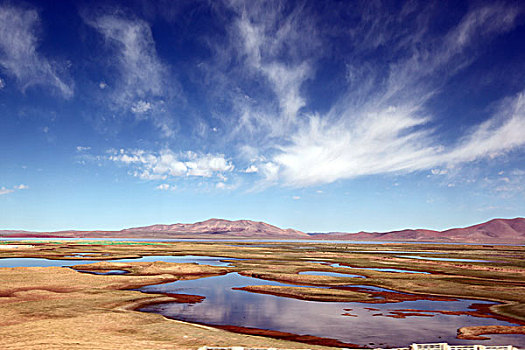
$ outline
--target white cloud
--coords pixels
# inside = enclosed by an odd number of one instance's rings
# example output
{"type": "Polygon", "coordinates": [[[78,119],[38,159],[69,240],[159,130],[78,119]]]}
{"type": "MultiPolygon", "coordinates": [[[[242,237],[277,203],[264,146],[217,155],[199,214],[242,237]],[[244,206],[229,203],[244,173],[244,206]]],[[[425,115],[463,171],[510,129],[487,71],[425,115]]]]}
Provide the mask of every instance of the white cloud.
{"type": "Polygon", "coordinates": [[[157,186],[156,187],[157,190],[164,191],[172,191],[176,189],[176,186],[174,185],[170,185],[166,183],[164,183],[157,186]]]}
{"type": "Polygon", "coordinates": [[[8,194],[14,192],[14,189],[10,189],[3,187],[1,187],[0,190],[0,195],[3,195],[8,194]]]}
{"type": "Polygon", "coordinates": [[[152,109],[152,107],[150,103],[145,101],[140,100],[132,105],[131,110],[134,113],[138,114],[142,114],[152,109]]]}
{"type": "Polygon", "coordinates": [[[224,182],[218,182],[215,187],[220,190],[235,190],[238,186],[239,185],[235,183],[233,184],[228,184],[224,182]]]}
{"type": "Polygon", "coordinates": [[[257,173],[259,170],[257,166],[253,164],[248,167],[248,168],[243,171],[246,173],[257,173]]]}
{"type": "Polygon", "coordinates": [[[86,22],[102,34],[108,44],[114,48],[121,76],[118,99],[118,103],[130,104],[138,97],[144,97],[150,95],[159,96],[163,94],[164,81],[163,76],[166,71],[166,67],[159,60],[156,50],[150,27],[147,22],[137,19],[129,19],[117,16],[107,15],[103,15],[95,18],[85,17],[86,22]]]}
{"type": "MultiPolygon", "coordinates": [[[[161,130],[166,137],[174,135],[173,122],[170,117],[165,111],[163,105],[166,101],[174,97],[174,90],[178,89],[178,85],[175,79],[171,78],[168,66],[162,62],[158,56],[150,25],[141,19],[105,14],[101,15],[84,13],[84,21],[100,33],[108,46],[113,52],[112,57],[108,59],[108,64],[114,65],[119,75],[108,96],[103,96],[106,100],[109,96],[109,105],[112,109],[122,113],[132,112],[136,115],[141,115],[149,111],[148,116],[155,126],[161,130]]],[[[104,90],[107,86],[106,82],[100,82],[99,87],[104,90]]]]}
{"type": "Polygon", "coordinates": [[[41,86],[50,87],[60,93],[63,97],[68,98],[73,97],[73,84],[67,81],[63,72],[63,66],[50,60],[39,53],[38,46],[40,38],[36,37],[39,30],[40,20],[38,12],[36,10],[7,5],[0,5],[0,65],[6,73],[16,78],[16,80],[22,91],[33,86],[41,86]]]}
{"type": "MultiPolygon", "coordinates": [[[[234,133],[238,136],[255,134],[259,138],[283,136],[293,126],[306,102],[300,91],[303,83],[314,74],[310,61],[316,54],[317,38],[300,5],[285,17],[280,13],[282,7],[272,2],[250,2],[228,1],[229,10],[236,14],[232,24],[228,29],[230,47],[215,47],[217,60],[221,64],[226,63],[221,73],[217,73],[217,67],[209,68],[209,74],[215,76],[220,85],[226,81],[232,85],[226,86],[231,95],[234,108],[238,115],[235,125],[234,133]],[[243,83],[248,79],[255,79],[264,91],[252,89],[253,85],[243,83]],[[232,72],[229,64],[233,59],[238,62],[232,72]],[[231,77],[239,75],[232,83],[231,77]],[[301,59],[306,55],[309,59],[301,59]],[[309,40],[303,40],[306,35],[309,40]]],[[[262,146],[265,141],[252,138],[252,142],[259,141],[262,146]]],[[[217,94],[223,94],[225,86],[217,94]]]]}
{"type": "Polygon", "coordinates": [[[100,89],[104,89],[108,87],[107,83],[106,83],[103,81],[99,83],[99,87],[100,89]]]}
{"type": "Polygon", "coordinates": [[[299,200],[302,198],[299,196],[293,196],[292,199],[295,200],[299,200]]]}
{"type": "Polygon", "coordinates": [[[263,163],[259,166],[260,172],[263,175],[265,182],[270,183],[274,183],[278,180],[279,174],[279,165],[276,164],[271,162],[265,162],[267,163],[263,163]]]}
{"type": "Polygon", "coordinates": [[[145,150],[132,150],[126,151],[122,149],[119,151],[115,151],[109,157],[110,160],[128,165],[133,166],[135,170],[132,175],[145,179],[154,180],[165,179],[171,177],[191,176],[200,177],[208,177],[217,176],[222,179],[222,173],[233,171],[234,167],[232,163],[224,158],[224,155],[202,154],[197,154],[193,152],[189,152],[177,154],[169,150],[164,150],[158,153],[143,151],[145,150]]]}
{"type": "MultiPolygon", "coordinates": [[[[280,38],[268,33],[277,20],[274,14],[266,14],[266,18],[270,21],[263,21],[255,25],[255,19],[250,18],[251,16],[244,12],[238,22],[237,27],[244,44],[243,48],[246,55],[248,64],[254,69],[257,70],[266,77],[270,83],[279,101],[282,115],[285,120],[292,121],[296,116],[299,109],[305,105],[304,98],[300,96],[299,89],[304,80],[308,77],[310,70],[309,65],[305,62],[295,65],[287,65],[278,61],[268,53],[275,49],[275,46],[279,46],[284,44],[279,40],[285,40],[288,36],[280,38]],[[270,56],[270,57],[262,57],[263,55],[270,56]]],[[[260,9],[255,10],[256,14],[260,9]]]]}
{"type": "Polygon", "coordinates": [[[87,146],[77,146],[76,148],[77,152],[83,152],[91,150],[91,147],[87,146]]]}
{"type": "Polygon", "coordinates": [[[437,168],[435,169],[431,169],[431,174],[434,175],[444,175],[448,174],[448,170],[446,169],[441,169],[437,168]]]}
{"type": "MultiPolygon", "coordinates": [[[[346,179],[366,175],[400,172],[409,172],[434,168],[439,166],[460,164],[484,158],[491,158],[525,145],[525,137],[522,132],[525,128],[525,93],[520,93],[512,100],[507,100],[494,117],[474,128],[455,145],[448,147],[436,145],[429,132],[422,131],[416,127],[426,123],[425,119],[415,117],[411,111],[391,109],[375,115],[369,115],[349,125],[344,123],[329,124],[317,117],[312,117],[308,125],[292,136],[290,145],[281,148],[282,152],[276,155],[273,160],[279,167],[279,175],[286,183],[296,186],[306,186],[333,182],[340,179],[346,179]]],[[[446,174],[446,170],[432,169],[432,174],[446,174]]]]}
{"type": "Polygon", "coordinates": [[[20,185],[13,186],[12,188],[1,187],[0,190],[0,195],[3,195],[15,192],[15,191],[28,189],[30,187],[24,184],[20,184],[20,185]]]}
{"type": "Polygon", "coordinates": [[[5,87],[5,83],[3,79],[1,77],[0,80],[0,89],[3,89],[5,87]]]}
{"type": "MultiPolygon", "coordinates": [[[[444,82],[471,62],[475,55],[474,49],[484,41],[508,30],[515,25],[516,11],[512,8],[502,8],[498,5],[473,9],[443,38],[433,38],[430,45],[420,42],[409,50],[410,55],[391,64],[386,77],[375,77],[381,70],[359,80],[360,85],[352,85],[327,113],[309,115],[307,120],[298,120],[289,128],[283,127],[283,133],[290,135],[274,144],[275,152],[271,158],[272,169],[267,180],[293,186],[309,186],[374,174],[405,173],[454,165],[497,156],[525,145],[523,133],[525,129],[525,91],[510,99],[504,101],[501,108],[487,121],[471,128],[470,132],[454,143],[446,145],[440,143],[431,126],[432,116],[425,108],[425,103],[438,92],[444,82]]],[[[419,33],[405,38],[408,42],[420,40],[425,33],[419,33]]]]}
{"type": "Polygon", "coordinates": [[[500,105],[499,109],[494,117],[481,124],[472,130],[469,134],[462,138],[458,146],[446,156],[446,161],[450,163],[455,163],[472,161],[480,158],[491,157],[495,157],[513,149],[523,146],[525,143],[525,135],[523,131],[525,128],[525,90],[512,99],[505,99],[500,105]]]}

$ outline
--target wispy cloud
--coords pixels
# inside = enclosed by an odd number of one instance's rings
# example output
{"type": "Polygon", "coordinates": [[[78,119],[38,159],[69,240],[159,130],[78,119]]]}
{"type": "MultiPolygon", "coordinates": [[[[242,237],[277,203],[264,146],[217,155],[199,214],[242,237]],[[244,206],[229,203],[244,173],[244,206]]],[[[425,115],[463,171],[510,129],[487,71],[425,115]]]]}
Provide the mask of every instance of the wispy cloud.
{"type": "Polygon", "coordinates": [[[199,177],[208,177],[217,176],[219,179],[223,173],[231,172],[234,168],[233,164],[222,155],[204,154],[197,154],[193,152],[189,152],[177,154],[169,150],[164,150],[158,153],[141,150],[121,150],[117,151],[111,151],[110,160],[129,166],[133,169],[133,175],[140,178],[150,180],[164,180],[169,178],[186,177],[190,176],[199,177]]]}
{"type": "Polygon", "coordinates": [[[107,46],[111,52],[112,57],[108,59],[106,63],[115,67],[119,74],[115,82],[110,86],[105,82],[101,82],[99,86],[109,98],[109,108],[122,114],[131,113],[143,118],[148,111],[148,116],[158,128],[162,130],[165,136],[172,136],[174,132],[172,120],[165,109],[165,103],[173,98],[177,83],[174,79],[170,79],[170,69],[158,56],[150,25],[144,20],[137,18],[131,18],[121,14],[90,13],[86,12],[83,17],[86,23],[98,31],[104,39],[107,46]]]}
{"type": "MultiPolygon", "coordinates": [[[[447,124],[454,116],[441,121],[431,105],[442,97],[445,85],[476,61],[488,43],[515,27],[524,8],[503,3],[474,4],[444,32],[430,30],[437,7],[423,3],[409,2],[400,7],[387,10],[376,3],[356,6],[346,5],[353,18],[341,28],[316,17],[318,13],[305,6],[290,6],[280,1],[255,2],[230,0],[214,7],[228,12],[223,18],[228,38],[208,41],[214,57],[199,65],[205,74],[206,93],[212,102],[212,114],[223,122],[220,132],[232,160],[222,155],[201,154],[192,160],[187,155],[164,151],[158,153],[127,151],[113,155],[113,160],[135,166],[135,176],[152,179],[182,176],[211,176],[215,173],[233,171],[234,160],[240,174],[262,179],[263,185],[312,186],[362,176],[393,173],[402,174],[425,170],[444,175],[447,169],[482,159],[493,158],[524,146],[525,138],[520,131],[525,128],[524,105],[525,90],[503,100],[489,117],[480,116],[478,124],[470,124],[452,137],[439,134],[441,123],[447,124]],[[345,74],[338,78],[327,103],[307,89],[323,81],[323,60],[329,61],[328,66],[342,68],[345,74]],[[220,158],[223,166],[210,171],[210,158],[220,158]]],[[[100,32],[117,54],[124,92],[115,100],[139,118],[145,118],[156,111],[166,68],[157,56],[150,28],[145,21],[112,16],[101,16],[87,21],[100,32]]],[[[203,119],[194,132],[202,138],[214,129],[203,119]]]]}
{"type": "Polygon", "coordinates": [[[29,189],[29,186],[22,184],[19,185],[17,185],[10,188],[2,187],[0,187],[0,195],[4,195],[15,192],[16,191],[29,189]]]}
{"type": "Polygon", "coordinates": [[[77,152],[83,152],[88,151],[92,148],[89,146],[77,146],[76,148],[77,152]]]}
{"type": "MultiPolygon", "coordinates": [[[[434,168],[440,166],[452,166],[485,158],[493,158],[515,148],[525,145],[525,138],[522,132],[525,128],[525,94],[520,92],[514,99],[505,100],[501,107],[491,119],[475,127],[465,136],[454,145],[447,147],[437,144],[428,129],[420,130],[420,126],[425,124],[426,120],[412,116],[411,111],[392,109],[358,119],[349,125],[342,121],[336,124],[330,124],[317,117],[312,117],[308,125],[292,136],[291,145],[282,147],[282,151],[274,157],[274,162],[279,165],[280,176],[286,183],[296,186],[305,186],[326,183],[366,175],[416,171],[434,168]]],[[[441,174],[445,170],[433,170],[441,174]]]]}
{"type": "Polygon", "coordinates": [[[66,98],[72,97],[74,93],[73,83],[67,79],[67,75],[63,63],[55,62],[41,54],[38,49],[40,38],[37,36],[40,32],[40,20],[38,11],[24,7],[13,6],[4,4],[0,6],[0,67],[9,75],[15,78],[21,90],[25,91],[28,87],[39,86],[49,87],[52,88],[61,95],[66,98]]]}
{"type": "Polygon", "coordinates": [[[235,14],[230,22],[225,23],[228,34],[226,40],[211,41],[210,45],[214,51],[214,57],[212,61],[202,65],[209,80],[208,84],[214,91],[214,98],[219,101],[227,100],[231,105],[233,111],[226,116],[224,120],[228,127],[232,126],[229,137],[237,142],[247,139],[259,151],[264,152],[269,140],[282,137],[294,126],[303,108],[307,102],[301,92],[304,83],[314,76],[313,61],[318,55],[315,50],[318,46],[314,28],[311,23],[312,18],[305,17],[301,5],[283,14],[284,4],[279,1],[256,2],[236,1],[225,1],[226,12],[235,14]],[[309,40],[303,40],[306,35],[309,40]]]}
{"type": "MultiPolygon", "coordinates": [[[[367,175],[393,173],[406,173],[435,167],[456,165],[480,159],[493,157],[524,145],[525,138],[520,131],[525,129],[524,104],[524,92],[505,100],[491,118],[477,126],[471,127],[470,131],[458,140],[449,144],[442,144],[431,125],[436,122],[425,104],[439,92],[445,82],[474,60],[479,47],[486,41],[512,28],[519,13],[518,9],[498,4],[471,9],[458,24],[442,37],[429,36],[424,29],[406,34],[404,38],[387,39],[383,35],[383,40],[393,40],[392,45],[402,45],[410,55],[399,55],[393,52],[388,65],[379,63],[369,69],[371,74],[363,75],[353,75],[354,80],[340,99],[324,114],[315,113],[305,114],[290,127],[279,126],[288,137],[275,141],[273,155],[269,157],[272,170],[268,175],[267,182],[279,182],[293,186],[309,186],[367,175]]],[[[362,50],[373,50],[388,43],[382,42],[362,50]]]]}

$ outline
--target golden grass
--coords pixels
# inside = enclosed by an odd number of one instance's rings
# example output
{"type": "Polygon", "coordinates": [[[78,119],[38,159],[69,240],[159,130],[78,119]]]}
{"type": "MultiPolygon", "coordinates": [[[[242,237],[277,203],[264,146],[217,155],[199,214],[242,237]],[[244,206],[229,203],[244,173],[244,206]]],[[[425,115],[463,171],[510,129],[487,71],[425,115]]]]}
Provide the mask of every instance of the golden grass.
{"type": "Polygon", "coordinates": [[[176,280],[175,275],[165,274],[150,276],[111,276],[83,274],[70,269],[54,267],[41,268],[37,267],[0,269],[0,349],[9,349],[195,349],[202,345],[226,346],[237,345],[249,347],[267,347],[304,348],[304,344],[232,333],[217,329],[168,319],[160,315],[139,312],[132,310],[144,304],[176,300],[162,295],[148,294],[124,289],[176,280]]]}

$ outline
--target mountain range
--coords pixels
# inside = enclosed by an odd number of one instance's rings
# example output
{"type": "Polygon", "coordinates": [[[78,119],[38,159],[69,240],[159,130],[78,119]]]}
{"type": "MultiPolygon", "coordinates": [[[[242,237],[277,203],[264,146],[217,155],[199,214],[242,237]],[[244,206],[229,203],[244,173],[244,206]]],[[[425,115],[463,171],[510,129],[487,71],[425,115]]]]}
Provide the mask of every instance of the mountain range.
{"type": "Polygon", "coordinates": [[[53,232],[34,232],[10,230],[0,231],[0,237],[69,238],[147,238],[153,239],[180,238],[218,238],[285,239],[300,239],[374,241],[414,241],[443,242],[488,243],[525,243],[525,218],[520,217],[512,219],[495,219],[476,225],[463,228],[456,228],[440,231],[421,229],[410,229],[380,233],[372,232],[347,233],[341,232],[319,233],[306,233],[292,229],[284,229],[262,222],[247,220],[241,220],[233,221],[221,219],[211,219],[191,224],[181,224],[155,225],[123,229],[119,231],[78,231],[74,230],[53,232]]]}
{"type": "Polygon", "coordinates": [[[338,232],[316,235],[317,239],[351,240],[392,241],[405,241],[454,242],[483,243],[525,243],[525,218],[519,218],[510,219],[494,219],[487,222],[463,228],[454,228],[442,231],[438,231],[422,229],[408,229],[381,233],[375,232],[344,233],[338,232]]]}

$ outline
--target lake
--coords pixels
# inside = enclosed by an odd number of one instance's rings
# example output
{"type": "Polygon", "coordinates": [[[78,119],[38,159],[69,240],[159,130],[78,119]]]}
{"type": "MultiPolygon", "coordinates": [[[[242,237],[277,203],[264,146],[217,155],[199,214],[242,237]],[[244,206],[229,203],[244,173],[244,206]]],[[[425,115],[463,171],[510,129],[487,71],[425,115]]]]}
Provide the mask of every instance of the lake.
{"type": "MultiPolygon", "coordinates": [[[[376,304],[348,302],[320,302],[308,301],[236,290],[231,288],[252,285],[287,285],[281,283],[242,276],[236,273],[231,273],[226,275],[189,280],[144,287],[139,290],[150,293],[178,293],[205,296],[202,302],[193,304],[181,303],[170,303],[151,305],[140,309],[141,311],[158,313],[173,319],[210,325],[230,325],[265,329],[304,335],[313,335],[361,345],[393,347],[404,346],[413,342],[425,343],[430,342],[447,342],[455,344],[512,344],[519,347],[525,346],[525,335],[494,335],[490,341],[473,341],[456,339],[457,328],[464,326],[495,325],[514,325],[510,323],[489,318],[483,318],[466,315],[444,315],[434,311],[473,311],[468,307],[473,304],[491,304],[483,301],[460,299],[453,301],[441,301],[423,300],[376,304]],[[406,309],[425,310],[426,317],[407,316],[403,318],[388,317],[393,311],[406,309]]],[[[380,288],[370,288],[370,290],[385,290],[380,288]]]]}

